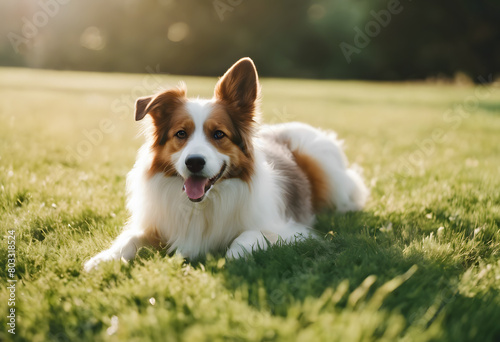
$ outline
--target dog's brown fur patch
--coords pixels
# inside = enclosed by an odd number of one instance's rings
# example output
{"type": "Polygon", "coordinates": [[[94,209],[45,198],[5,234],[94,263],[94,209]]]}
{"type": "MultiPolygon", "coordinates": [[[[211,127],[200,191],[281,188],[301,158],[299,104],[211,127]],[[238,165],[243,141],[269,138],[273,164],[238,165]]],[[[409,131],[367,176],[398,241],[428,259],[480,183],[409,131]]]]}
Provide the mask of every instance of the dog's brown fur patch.
{"type": "Polygon", "coordinates": [[[194,123],[191,117],[185,108],[186,98],[184,89],[173,89],[161,93],[151,100],[145,110],[151,115],[153,123],[152,139],[153,139],[151,147],[153,155],[152,163],[148,174],[150,177],[157,173],[163,172],[167,177],[176,175],[177,173],[171,159],[172,154],[177,152],[184,147],[188,139],[186,138],[182,139],[177,137],[176,133],[183,129],[187,133],[187,138],[195,131],[194,123]]]}
{"type": "Polygon", "coordinates": [[[173,113],[169,119],[169,123],[164,129],[160,129],[155,142],[152,146],[153,154],[153,160],[149,172],[151,176],[159,172],[163,172],[166,177],[178,175],[171,159],[172,154],[176,153],[182,149],[188,141],[188,137],[194,132],[195,128],[194,123],[189,114],[180,109],[173,113]],[[177,137],[176,133],[182,130],[187,133],[187,137],[182,139],[177,137]]]}
{"type": "Polygon", "coordinates": [[[157,228],[155,227],[149,227],[145,230],[144,235],[144,237],[149,244],[153,247],[159,249],[164,247],[160,234],[157,228]]]}
{"type": "Polygon", "coordinates": [[[236,126],[231,117],[225,109],[224,105],[216,103],[211,114],[204,124],[204,132],[209,142],[216,147],[219,152],[230,157],[231,165],[229,165],[228,172],[224,175],[224,179],[231,178],[239,178],[248,183],[254,171],[254,162],[251,140],[252,138],[251,131],[242,129],[241,127],[236,126]],[[214,133],[218,130],[222,131],[226,135],[221,139],[214,139],[214,133]]]}
{"type": "Polygon", "coordinates": [[[298,151],[291,151],[294,157],[297,164],[300,168],[306,175],[309,181],[311,188],[312,198],[312,202],[314,210],[317,211],[323,208],[329,201],[329,184],[326,177],[325,173],[317,161],[316,162],[313,158],[306,154],[303,154],[298,151]]]}

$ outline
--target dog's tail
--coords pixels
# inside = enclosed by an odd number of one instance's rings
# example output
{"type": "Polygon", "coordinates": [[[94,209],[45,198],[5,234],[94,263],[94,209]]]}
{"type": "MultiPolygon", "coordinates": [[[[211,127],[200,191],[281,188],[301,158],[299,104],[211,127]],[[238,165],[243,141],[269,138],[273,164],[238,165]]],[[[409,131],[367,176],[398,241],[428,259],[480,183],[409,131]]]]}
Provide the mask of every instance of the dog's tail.
{"type": "Polygon", "coordinates": [[[302,123],[291,122],[267,127],[264,131],[273,135],[275,139],[287,145],[299,166],[306,175],[311,185],[313,204],[316,210],[327,205],[341,212],[362,210],[369,195],[369,191],[365,185],[361,175],[362,171],[360,167],[356,165],[349,167],[346,157],[342,150],[342,141],[337,140],[336,133],[323,131],[302,123]]]}

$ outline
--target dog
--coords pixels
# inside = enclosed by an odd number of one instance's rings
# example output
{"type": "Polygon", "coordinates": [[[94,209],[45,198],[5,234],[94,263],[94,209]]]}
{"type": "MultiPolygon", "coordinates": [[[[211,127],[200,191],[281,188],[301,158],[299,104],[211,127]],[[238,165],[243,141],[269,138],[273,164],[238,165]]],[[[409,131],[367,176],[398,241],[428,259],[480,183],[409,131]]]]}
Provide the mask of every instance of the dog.
{"type": "Polygon", "coordinates": [[[98,254],[84,264],[85,271],[93,270],[102,262],[119,259],[131,260],[141,246],[150,245],[166,249],[191,259],[213,252],[225,250],[228,258],[243,257],[278,241],[288,243],[314,236],[312,228],[317,212],[325,208],[331,208],[341,212],[361,210],[364,206],[369,192],[358,170],[349,167],[342,146],[335,133],[317,129],[302,123],[285,123],[274,125],[259,125],[260,84],[255,66],[251,58],[243,58],[234,64],[216,83],[213,99],[187,99],[185,86],[164,91],[156,95],[139,98],[135,106],[135,121],[141,121],[147,116],[150,122],[145,130],[146,142],[140,149],[134,166],[127,178],[128,201],[127,206],[132,216],[123,231],[108,249],[98,254]]]}

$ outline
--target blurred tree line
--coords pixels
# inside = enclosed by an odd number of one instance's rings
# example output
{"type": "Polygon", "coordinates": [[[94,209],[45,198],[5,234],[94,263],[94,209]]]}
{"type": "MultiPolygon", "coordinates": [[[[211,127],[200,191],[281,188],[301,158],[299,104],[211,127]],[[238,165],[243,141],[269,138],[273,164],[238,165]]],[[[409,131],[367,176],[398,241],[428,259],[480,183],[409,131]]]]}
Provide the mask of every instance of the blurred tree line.
{"type": "Polygon", "coordinates": [[[497,75],[500,71],[500,0],[494,0],[204,0],[1,0],[0,5],[0,65],[60,69],[127,72],[146,72],[146,67],[158,68],[164,73],[202,75],[220,75],[232,63],[240,57],[249,56],[254,59],[262,76],[386,80],[421,79],[438,76],[451,77],[458,72],[465,73],[474,79],[479,75],[497,75]]]}

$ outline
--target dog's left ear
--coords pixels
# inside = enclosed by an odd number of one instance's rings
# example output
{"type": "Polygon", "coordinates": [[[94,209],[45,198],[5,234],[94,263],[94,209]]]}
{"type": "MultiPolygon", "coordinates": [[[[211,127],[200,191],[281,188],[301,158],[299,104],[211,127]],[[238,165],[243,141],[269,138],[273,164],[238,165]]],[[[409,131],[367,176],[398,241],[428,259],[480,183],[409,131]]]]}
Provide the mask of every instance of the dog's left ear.
{"type": "Polygon", "coordinates": [[[259,94],[259,87],[257,71],[253,62],[250,58],[246,57],[239,60],[230,68],[218,82],[216,86],[214,95],[217,100],[233,106],[238,110],[245,114],[253,115],[256,109],[256,104],[259,94]]]}

